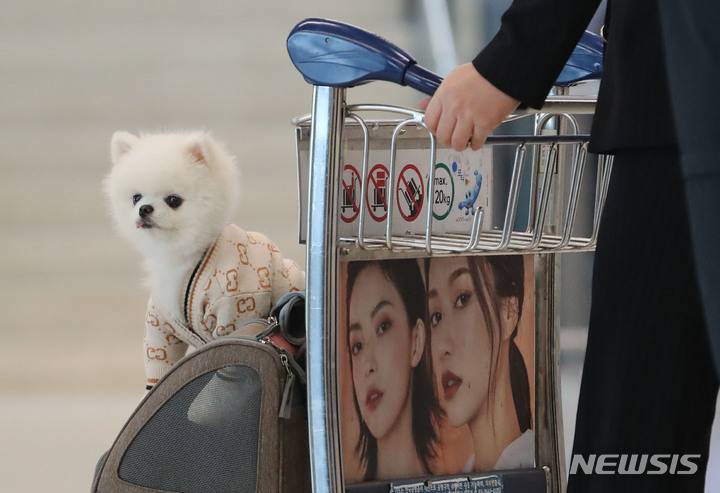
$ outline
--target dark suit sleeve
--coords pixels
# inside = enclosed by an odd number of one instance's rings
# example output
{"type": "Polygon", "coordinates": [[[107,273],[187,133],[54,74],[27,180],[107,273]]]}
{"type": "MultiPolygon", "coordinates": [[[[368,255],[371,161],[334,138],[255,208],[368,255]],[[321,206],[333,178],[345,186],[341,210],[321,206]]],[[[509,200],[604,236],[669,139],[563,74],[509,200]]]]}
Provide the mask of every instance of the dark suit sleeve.
{"type": "Polygon", "coordinates": [[[500,30],[487,46],[472,61],[478,72],[499,89],[530,107],[541,108],[548,93],[570,54],[598,7],[600,0],[515,0],[503,15],[500,30]]]}

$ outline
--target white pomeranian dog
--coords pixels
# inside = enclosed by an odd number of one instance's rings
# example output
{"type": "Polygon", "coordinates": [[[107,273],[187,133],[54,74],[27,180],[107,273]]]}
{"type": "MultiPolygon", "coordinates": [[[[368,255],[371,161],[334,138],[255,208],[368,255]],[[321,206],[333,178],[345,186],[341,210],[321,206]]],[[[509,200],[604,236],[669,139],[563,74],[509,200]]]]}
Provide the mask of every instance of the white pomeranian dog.
{"type": "Polygon", "coordinates": [[[282,258],[275,244],[259,233],[247,232],[229,222],[235,208],[239,192],[239,172],[235,160],[222,145],[206,132],[162,133],[136,136],[123,130],[112,135],[111,147],[112,169],[104,183],[118,231],[142,254],[151,295],[146,318],[145,357],[148,388],[154,385],[175,362],[184,355],[189,345],[197,347],[219,336],[228,334],[239,328],[244,320],[267,316],[272,305],[284,292],[304,289],[304,274],[292,261],[282,258]]]}
{"type": "Polygon", "coordinates": [[[181,288],[182,281],[195,266],[210,243],[216,239],[234,212],[239,194],[239,170],[233,158],[213,139],[202,133],[187,134],[167,133],[138,137],[127,132],[119,131],[113,135],[111,143],[112,170],[105,182],[106,190],[111,201],[112,213],[119,231],[143,256],[153,300],[173,315],[181,317],[180,296],[177,290],[181,288]]]}

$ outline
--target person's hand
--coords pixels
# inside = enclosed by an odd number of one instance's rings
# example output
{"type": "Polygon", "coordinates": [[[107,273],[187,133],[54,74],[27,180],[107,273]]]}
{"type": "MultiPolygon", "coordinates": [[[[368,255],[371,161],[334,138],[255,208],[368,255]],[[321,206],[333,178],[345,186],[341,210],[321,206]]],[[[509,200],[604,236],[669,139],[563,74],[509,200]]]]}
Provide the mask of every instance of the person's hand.
{"type": "Polygon", "coordinates": [[[480,149],[490,133],[519,105],[518,101],[495,87],[480,74],[471,63],[457,66],[444,80],[432,98],[424,100],[420,104],[425,111],[425,121],[430,131],[434,134],[441,145],[451,145],[454,150],[463,151],[469,142],[473,150],[480,149]]]}

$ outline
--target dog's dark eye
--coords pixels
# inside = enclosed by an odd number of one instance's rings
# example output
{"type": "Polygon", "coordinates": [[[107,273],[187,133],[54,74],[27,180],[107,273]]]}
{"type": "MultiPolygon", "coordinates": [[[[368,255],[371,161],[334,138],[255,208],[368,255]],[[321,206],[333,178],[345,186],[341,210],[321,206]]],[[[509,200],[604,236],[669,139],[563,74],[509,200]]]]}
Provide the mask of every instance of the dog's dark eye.
{"type": "Polygon", "coordinates": [[[179,208],[182,203],[183,203],[183,199],[180,197],[176,195],[169,195],[164,199],[167,205],[173,209],[179,208]]]}
{"type": "Polygon", "coordinates": [[[132,197],[132,201],[133,205],[135,205],[141,200],[142,196],[141,194],[134,194],[132,197]]]}

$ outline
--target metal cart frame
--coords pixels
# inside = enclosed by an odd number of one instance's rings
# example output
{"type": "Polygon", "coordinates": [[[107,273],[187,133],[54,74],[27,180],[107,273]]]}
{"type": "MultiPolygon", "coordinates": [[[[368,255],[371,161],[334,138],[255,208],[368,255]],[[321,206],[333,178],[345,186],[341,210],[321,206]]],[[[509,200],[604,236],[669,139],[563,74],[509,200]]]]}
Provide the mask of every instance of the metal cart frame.
{"type": "Polygon", "coordinates": [[[579,135],[575,116],[594,113],[595,99],[563,95],[564,88],[548,99],[542,111],[522,110],[510,116],[507,121],[528,117],[534,118],[535,136],[491,136],[485,145],[515,145],[516,151],[503,224],[500,229],[483,228],[482,210],[474,216],[471,229],[464,234],[433,234],[433,207],[427,207],[424,234],[399,234],[393,229],[392,210],[394,200],[389,199],[385,235],[365,235],[363,205],[357,233],[349,236],[338,234],[338,216],[344,128],[351,125],[359,128],[364,138],[361,198],[366,193],[369,135],[367,113],[390,113],[402,119],[380,121],[393,128],[389,158],[390,168],[388,189],[392,190],[398,138],[404,130],[425,131],[429,142],[429,168],[428,195],[433,196],[437,144],[426,128],[422,111],[386,105],[347,105],[345,88],[314,84],[312,115],[296,119],[298,138],[309,133],[309,167],[307,203],[307,342],[308,410],[312,484],[314,493],[344,492],[341,451],[338,395],[337,324],[338,267],[341,260],[504,253],[537,253],[536,278],[536,412],[534,424],[536,436],[536,467],[545,470],[547,492],[561,492],[565,485],[565,466],[560,392],[558,322],[559,265],[556,254],[563,252],[593,250],[612,167],[611,157],[599,156],[593,208],[592,231],[586,237],[574,234],[576,212],[588,155],[588,135],[579,135]],[[514,231],[519,192],[519,182],[526,152],[531,148],[536,151],[531,197],[528,228],[524,231],[514,231]],[[543,135],[543,129],[556,128],[555,135],[543,135]]]}

